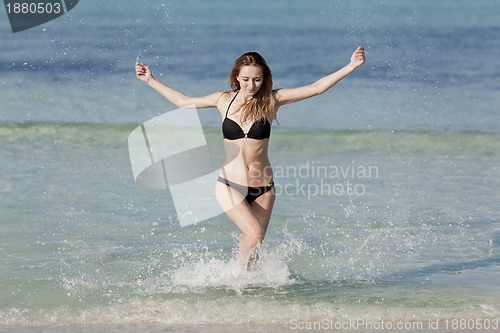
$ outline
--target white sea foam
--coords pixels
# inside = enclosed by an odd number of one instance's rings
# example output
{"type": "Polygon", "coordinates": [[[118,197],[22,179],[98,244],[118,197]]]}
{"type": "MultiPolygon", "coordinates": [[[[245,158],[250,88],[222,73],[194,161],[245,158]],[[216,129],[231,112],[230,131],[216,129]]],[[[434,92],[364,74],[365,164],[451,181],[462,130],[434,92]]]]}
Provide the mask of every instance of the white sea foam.
{"type": "Polygon", "coordinates": [[[291,275],[287,262],[292,254],[300,251],[300,246],[301,242],[296,239],[284,228],[287,237],[283,242],[275,244],[271,249],[266,249],[261,247],[258,249],[259,259],[249,270],[244,269],[235,257],[229,260],[224,260],[216,258],[203,258],[197,261],[182,266],[174,270],[169,274],[173,286],[183,286],[189,289],[196,289],[210,287],[221,287],[234,290],[241,293],[244,288],[254,286],[277,287],[289,285],[295,282],[291,275]]]}
{"type": "Polygon", "coordinates": [[[279,256],[269,255],[264,258],[252,269],[247,271],[243,269],[236,259],[228,261],[213,258],[206,261],[202,260],[196,263],[186,265],[172,272],[170,276],[174,286],[185,286],[192,289],[211,287],[222,287],[241,292],[243,288],[256,285],[261,286],[269,286],[273,287],[286,285],[295,282],[290,276],[290,272],[287,266],[279,256]]]}
{"type": "Polygon", "coordinates": [[[480,306],[481,308],[487,316],[500,318],[500,312],[495,306],[491,305],[481,304],[480,306]]]}
{"type": "Polygon", "coordinates": [[[88,327],[110,325],[156,325],[194,327],[201,326],[252,326],[256,325],[288,327],[294,322],[321,322],[325,321],[345,322],[362,320],[373,323],[389,322],[393,323],[402,322],[426,322],[449,318],[468,318],[472,316],[484,317],[479,308],[465,314],[457,314],[447,308],[412,308],[395,306],[383,308],[376,305],[359,305],[333,304],[319,301],[311,304],[303,304],[291,300],[284,302],[279,300],[256,298],[237,295],[214,300],[208,300],[188,301],[179,299],[165,300],[131,300],[125,303],[106,306],[98,306],[83,310],[73,311],[63,307],[53,310],[0,310],[0,327],[37,327],[79,325],[88,327]]]}

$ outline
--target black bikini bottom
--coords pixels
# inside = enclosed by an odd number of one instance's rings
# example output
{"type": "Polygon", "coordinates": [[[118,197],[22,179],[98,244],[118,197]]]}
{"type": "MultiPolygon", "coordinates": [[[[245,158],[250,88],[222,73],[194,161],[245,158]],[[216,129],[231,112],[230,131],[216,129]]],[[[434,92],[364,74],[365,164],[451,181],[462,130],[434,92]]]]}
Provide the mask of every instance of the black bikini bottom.
{"type": "Polygon", "coordinates": [[[249,204],[263,194],[273,189],[274,185],[274,182],[266,186],[254,187],[249,187],[238,184],[230,181],[219,176],[218,181],[234,189],[243,195],[249,204]]]}

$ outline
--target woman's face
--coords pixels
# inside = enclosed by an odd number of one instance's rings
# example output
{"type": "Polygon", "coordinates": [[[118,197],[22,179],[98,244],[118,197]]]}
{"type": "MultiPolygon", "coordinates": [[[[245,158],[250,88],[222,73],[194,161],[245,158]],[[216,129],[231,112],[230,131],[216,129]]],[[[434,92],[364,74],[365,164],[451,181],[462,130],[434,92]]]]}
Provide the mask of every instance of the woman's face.
{"type": "Polygon", "coordinates": [[[248,95],[253,96],[259,90],[262,85],[263,81],[263,73],[260,67],[251,65],[249,66],[245,66],[241,67],[239,74],[237,79],[240,85],[241,90],[242,90],[248,95]]]}

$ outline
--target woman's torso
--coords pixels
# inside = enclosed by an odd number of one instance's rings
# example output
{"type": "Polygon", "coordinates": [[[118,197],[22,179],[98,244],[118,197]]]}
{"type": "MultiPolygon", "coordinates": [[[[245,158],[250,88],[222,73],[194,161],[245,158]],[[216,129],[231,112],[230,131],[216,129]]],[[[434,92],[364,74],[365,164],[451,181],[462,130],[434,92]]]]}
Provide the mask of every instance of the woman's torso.
{"type": "Polygon", "coordinates": [[[240,108],[242,101],[237,98],[237,92],[229,92],[222,95],[217,105],[222,117],[223,124],[224,144],[226,155],[226,160],[221,169],[220,176],[233,182],[246,186],[262,186],[267,185],[273,181],[273,172],[268,157],[269,138],[271,121],[256,123],[249,122],[242,124],[241,121],[242,109],[240,108]]]}

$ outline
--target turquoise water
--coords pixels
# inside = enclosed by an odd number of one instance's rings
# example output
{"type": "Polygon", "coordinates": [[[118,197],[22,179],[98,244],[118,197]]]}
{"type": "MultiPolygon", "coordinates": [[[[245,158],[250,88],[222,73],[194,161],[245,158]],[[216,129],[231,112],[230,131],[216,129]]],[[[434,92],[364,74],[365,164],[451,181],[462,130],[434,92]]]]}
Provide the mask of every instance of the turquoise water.
{"type": "MultiPolygon", "coordinates": [[[[498,196],[499,134],[473,132],[293,130],[275,129],[271,149],[275,171],[284,166],[308,167],[310,177],[295,178],[284,172],[276,178],[277,188],[300,181],[309,186],[321,180],[312,176],[313,168],[323,166],[349,168],[376,167],[371,174],[330,174],[322,179],[330,183],[363,185],[363,195],[284,191],[278,195],[272,227],[265,240],[263,266],[256,272],[237,277],[231,275],[237,230],[223,214],[193,227],[179,227],[168,192],[137,189],[130,174],[125,138],[136,125],[66,124],[34,123],[3,125],[0,132],[5,177],[2,183],[2,258],[1,319],[6,326],[98,324],[225,325],[242,324],[287,325],[290,320],[321,320],[325,318],[384,318],[388,320],[485,317],[497,316],[499,290],[497,281],[500,255],[497,210],[498,196]],[[270,248],[278,240],[281,244],[277,251],[270,248]],[[309,145],[304,144],[303,137],[309,137],[309,145]]],[[[218,129],[207,128],[208,139],[221,135],[218,129]]]]}
{"type": "MultiPolygon", "coordinates": [[[[242,3],[185,1],[179,2],[85,1],[61,18],[24,32],[12,34],[5,13],[0,9],[1,54],[0,125],[0,330],[25,331],[177,330],[182,332],[249,331],[294,331],[293,323],[360,320],[396,323],[439,321],[441,331],[454,319],[498,320],[500,313],[500,222],[499,217],[500,147],[498,77],[498,36],[499,5],[494,1],[447,1],[430,3],[385,1],[327,2],[256,1],[251,7],[242,3]],[[190,227],[180,228],[170,192],[141,189],[134,183],[127,146],[127,135],[140,124],[175,107],[136,79],[131,66],[137,56],[150,65],[160,79],[194,96],[228,88],[227,76],[234,59],[247,50],[259,50],[272,68],[276,88],[308,83],[343,66],[358,43],[367,49],[367,64],[324,95],[282,108],[278,115],[281,127],[273,125],[270,152],[278,195],[258,270],[235,277],[234,260],[239,232],[226,216],[220,215],[190,227]]],[[[199,114],[208,142],[221,141],[219,112],[202,109],[199,114]]]]}

